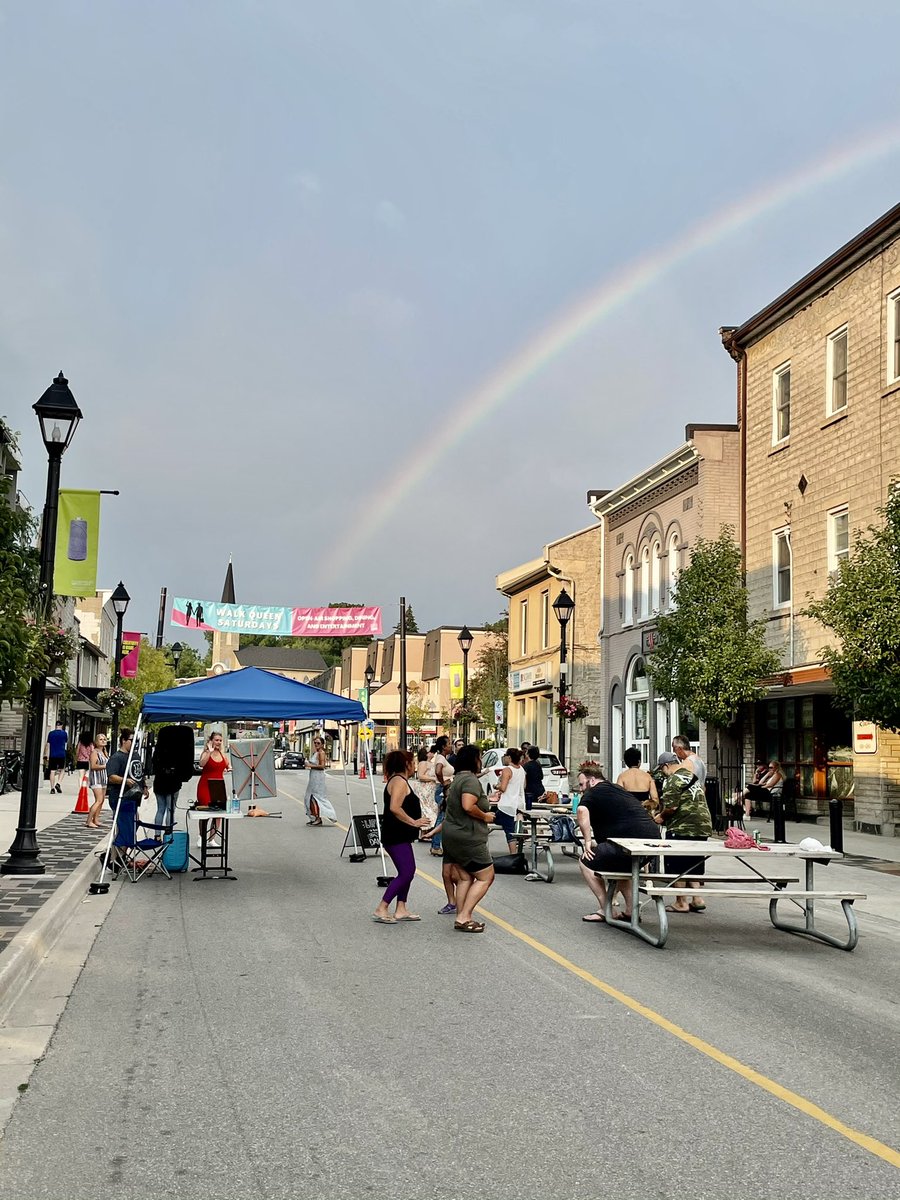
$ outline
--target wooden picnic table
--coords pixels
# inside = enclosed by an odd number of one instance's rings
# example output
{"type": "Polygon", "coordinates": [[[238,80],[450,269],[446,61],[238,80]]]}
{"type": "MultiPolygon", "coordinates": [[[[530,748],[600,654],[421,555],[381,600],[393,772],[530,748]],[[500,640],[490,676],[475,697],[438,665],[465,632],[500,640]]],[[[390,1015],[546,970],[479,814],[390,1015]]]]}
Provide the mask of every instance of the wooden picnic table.
{"type": "MultiPolygon", "coordinates": [[[[850,952],[858,942],[858,929],[853,903],[866,895],[842,890],[822,890],[815,887],[815,867],[842,858],[842,854],[829,849],[804,850],[794,843],[766,844],[758,849],[730,849],[719,840],[656,840],[612,838],[611,842],[627,853],[631,858],[632,912],[631,921],[613,920],[612,909],[615,886],[608,887],[605,915],[610,926],[632,933],[660,949],[665,945],[668,935],[667,901],[686,896],[707,901],[717,898],[768,899],[770,920],[777,929],[814,938],[850,952]],[[660,873],[664,857],[741,863],[748,870],[746,876],[720,877],[720,887],[714,875],[705,876],[703,889],[676,886],[677,880],[671,876],[642,874],[642,864],[649,858],[659,860],[660,873]],[[816,901],[839,900],[848,928],[847,938],[838,939],[818,928],[815,919],[816,901]],[[648,929],[641,922],[640,899],[643,895],[655,902],[658,921],[658,933],[648,929]],[[794,889],[791,884],[799,881],[776,873],[779,868],[783,871],[785,858],[804,863],[804,887],[794,889]],[[795,904],[803,915],[803,923],[779,920],[778,905],[785,902],[795,904]]],[[[629,878],[622,873],[604,874],[605,879],[629,878]]]]}

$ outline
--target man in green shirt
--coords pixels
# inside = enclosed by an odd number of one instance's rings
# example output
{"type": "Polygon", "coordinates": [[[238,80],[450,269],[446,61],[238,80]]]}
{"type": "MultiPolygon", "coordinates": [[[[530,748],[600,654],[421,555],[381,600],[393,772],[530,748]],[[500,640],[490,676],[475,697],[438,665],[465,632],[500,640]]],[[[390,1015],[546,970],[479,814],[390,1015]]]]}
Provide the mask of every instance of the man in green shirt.
{"type": "MultiPolygon", "coordinates": [[[[661,807],[655,819],[658,824],[666,826],[666,839],[675,840],[706,841],[713,833],[711,816],[703,787],[691,770],[687,762],[681,763],[675,753],[665,752],[659,755],[658,764],[665,778],[660,801],[661,807]]],[[[691,875],[703,875],[705,868],[705,860],[687,860],[682,857],[667,857],[665,863],[666,873],[684,872],[691,875]]],[[[679,897],[667,910],[677,912],[703,912],[706,906],[699,898],[688,903],[686,897],[679,897]]],[[[688,886],[699,891],[702,885],[700,881],[679,879],[675,886],[688,886]]]]}

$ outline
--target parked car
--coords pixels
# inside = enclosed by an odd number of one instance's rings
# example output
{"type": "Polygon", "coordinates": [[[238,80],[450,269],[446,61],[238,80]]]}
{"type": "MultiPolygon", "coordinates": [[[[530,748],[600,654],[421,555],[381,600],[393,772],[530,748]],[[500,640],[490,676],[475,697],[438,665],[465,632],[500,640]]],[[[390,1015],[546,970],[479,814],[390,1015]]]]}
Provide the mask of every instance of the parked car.
{"type": "Polygon", "coordinates": [[[277,751],[275,757],[274,764],[276,769],[303,769],[305,766],[305,758],[303,754],[299,752],[287,751],[277,751]]]}
{"type": "MultiPolygon", "coordinates": [[[[569,793],[567,773],[556,754],[544,749],[540,749],[539,760],[543,773],[544,790],[569,793]]],[[[482,755],[482,770],[479,777],[486,794],[490,795],[503,769],[502,759],[509,747],[485,750],[482,755]]]]}
{"type": "Polygon", "coordinates": [[[195,738],[194,747],[194,772],[197,776],[201,774],[200,757],[206,746],[207,739],[203,737],[195,738]]]}

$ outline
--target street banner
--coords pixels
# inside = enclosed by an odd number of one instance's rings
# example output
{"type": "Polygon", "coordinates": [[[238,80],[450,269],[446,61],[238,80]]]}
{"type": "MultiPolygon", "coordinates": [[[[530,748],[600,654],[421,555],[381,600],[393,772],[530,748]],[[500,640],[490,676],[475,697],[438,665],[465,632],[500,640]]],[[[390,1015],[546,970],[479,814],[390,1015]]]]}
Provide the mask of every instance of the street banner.
{"type": "Polygon", "coordinates": [[[463,664],[448,664],[450,688],[450,701],[462,701],[464,697],[463,686],[463,664]]]}
{"type": "Polygon", "coordinates": [[[262,633],[278,637],[379,637],[382,629],[381,609],[377,607],[315,608],[260,606],[225,603],[193,598],[174,597],[170,623],[177,626],[223,633],[262,633]]]}
{"type": "Polygon", "coordinates": [[[120,677],[125,678],[135,678],[137,674],[142,634],[137,632],[123,632],[122,639],[122,656],[120,664],[120,677]]]}
{"type": "Polygon", "coordinates": [[[55,595],[83,597],[93,596],[97,589],[97,564],[100,510],[100,491],[64,489],[59,492],[58,516],[54,568],[54,591],[55,595]]]}

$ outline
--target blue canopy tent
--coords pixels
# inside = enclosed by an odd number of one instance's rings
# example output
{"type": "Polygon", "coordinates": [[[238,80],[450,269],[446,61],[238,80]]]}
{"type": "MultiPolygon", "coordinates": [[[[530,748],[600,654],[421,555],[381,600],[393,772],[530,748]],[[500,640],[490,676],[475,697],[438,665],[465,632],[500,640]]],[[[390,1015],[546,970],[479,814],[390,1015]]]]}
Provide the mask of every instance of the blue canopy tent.
{"type": "Polygon", "coordinates": [[[326,720],[358,722],[366,719],[365,707],[360,703],[256,667],[246,667],[239,670],[159,692],[146,694],[142,706],[142,719],[147,722],[250,719],[271,720],[326,720]]]}
{"type": "MultiPolygon", "coordinates": [[[[217,721],[252,719],[276,721],[287,720],[310,720],[358,723],[366,719],[365,707],[360,703],[259,668],[246,667],[239,670],[181,686],[145,695],[125,770],[127,777],[138,740],[137,736],[144,722],[161,722],[174,723],[200,720],[217,721]]],[[[109,886],[102,883],[113,841],[118,813],[117,807],[100,876],[100,883],[91,885],[92,890],[102,890],[109,886]]],[[[343,750],[340,746],[344,771],[346,796],[349,808],[350,796],[343,750]]]]}

